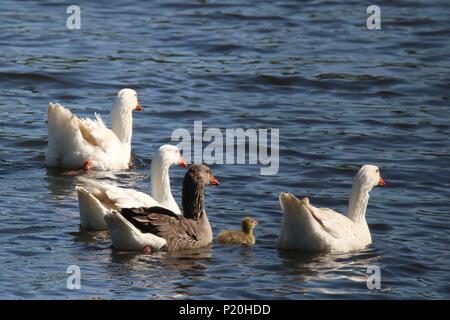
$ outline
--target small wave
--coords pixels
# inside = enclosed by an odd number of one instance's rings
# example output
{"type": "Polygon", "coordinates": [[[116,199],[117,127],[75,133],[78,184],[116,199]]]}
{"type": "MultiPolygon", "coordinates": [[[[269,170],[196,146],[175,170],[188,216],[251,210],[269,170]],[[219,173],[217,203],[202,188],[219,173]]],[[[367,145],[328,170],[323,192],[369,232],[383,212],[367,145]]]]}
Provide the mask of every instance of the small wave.
{"type": "Polygon", "coordinates": [[[247,20],[245,21],[252,20],[259,20],[263,21],[274,20],[286,20],[286,18],[280,16],[272,15],[246,15],[234,13],[224,13],[223,16],[226,17],[239,20],[247,20]]]}
{"type": "Polygon", "coordinates": [[[434,23],[438,21],[428,18],[422,18],[410,19],[398,18],[391,21],[389,23],[390,25],[397,26],[409,26],[416,27],[420,25],[429,25],[434,23]]]}
{"type": "Polygon", "coordinates": [[[210,47],[210,48],[206,50],[210,52],[215,52],[223,54],[241,50],[248,50],[250,49],[246,47],[241,45],[231,44],[220,44],[218,45],[214,45],[210,47]]]}
{"type": "Polygon", "coordinates": [[[31,227],[15,228],[6,228],[0,229],[0,234],[3,235],[9,235],[24,234],[31,233],[29,234],[34,234],[40,232],[47,232],[48,230],[54,228],[51,226],[29,226],[31,227]]]}
{"type": "Polygon", "coordinates": [[[375,96],[381,96],[385,98],[391,97],[404,96],[404,94],[398,92],[386,90],[380,90],[382,91],[378,91],[373,94],[375,96]]]}
{"type": "Polygon", "coordinates": [[[378,231],[384,231],[382,232],[390,231],[394,229],[391,225],[382,223],[373,223],[375,224],[370,224],[370,229],[378,231]]]}
{"type": "Polygon", "coordinates": [[[299,76],[283,76],[267,75],[263,74],[255,77],[251,83],[262,84],[268,84],[278,86],[284,86],[303,85],[309,83],[309,80],[299,76]]]}
{"type": "Polygon", "coordinates": [[[29,80],[43,82],[61,83],[65,83],[66,82],[52,75],[31,72],[27,73],[7,72],[0,72],[0,79],[3,78],[3,79],[12,80],[29,80]]]}
{"type": "Polygon", "coordinates": [[[315,78],[320,80],[337,79],[347,80],[360,81],[365,81],[382,82],[387,83],[400,82],[400,79],[392,77],[382,76],[375,76],[367,74],[363,74],[357,75],[359,74],[337,73],[321,73],[317,75],[316,74],[315,78]]]}

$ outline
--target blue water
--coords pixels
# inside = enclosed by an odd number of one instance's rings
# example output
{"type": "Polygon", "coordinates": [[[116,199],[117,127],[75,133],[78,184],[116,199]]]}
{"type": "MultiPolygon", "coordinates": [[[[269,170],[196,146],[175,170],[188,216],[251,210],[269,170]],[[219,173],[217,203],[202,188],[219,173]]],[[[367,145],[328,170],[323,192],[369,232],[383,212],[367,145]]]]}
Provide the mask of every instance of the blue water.
{"type": "MultiPolygon", "coordinates": [[[[366,4],[359,1],[189,1],[117,1],[77,1],[81,8],[81,30],[66,29],[66,2],[15,1],[5,0],[0,13],[0,298],[11,299],[109,299],[188,298],[317,299],[352,298],[361,299],[450,298],[449,216],[450,198],[450,118],[448,114],[450,91],[449,1],[377,1],[382,11],[382,30],[373,31],[366,28],[366,4]],[[193,252],[148,255],[114,253],[107,233],[88,233],[79,231],[78,205],[74,187],[77,179],[44,168],[44,156],[47,136],[46,107],[49,101],[61,102],[80,116],[91,116],[99,110],[107,120],[116,92],[125,86],[137,89],[144,111],[134,116],[133,149],[136,167],[126,172],[97,174],[122,186],[148,191],[150,162],[158,146],[169,142],[174,128],[193,130],[193,121],[202,119],[204,128],[278,128],[280,132],[280,166],[277,176],[261,176],[259,165],[212,165],[222,185],[207,189],[206,207],[214,232],[237,228],[242,217],[249,215],[261,221],[255,231],[257,244],[252,248],[222,246],[218,244],[193,252]],[[277,197],[282,190],[309,197],[313,204],[345,212],[353,174],[364,163],[378,164],[388,187],[373,189],[367,213],[374,244],[361,252],[342,255],[312,255],[279,251],[276,246],[282,219],[277,197]],[[368,264],[381,267],[381,290],[369,290],[366,285],[368,264]],[[81,290],[67,290],[67,266],[78,265],[81,269],[81,290]]],[[[173,193],[179,201],[184,169],[171,169],[173,193]]]]}

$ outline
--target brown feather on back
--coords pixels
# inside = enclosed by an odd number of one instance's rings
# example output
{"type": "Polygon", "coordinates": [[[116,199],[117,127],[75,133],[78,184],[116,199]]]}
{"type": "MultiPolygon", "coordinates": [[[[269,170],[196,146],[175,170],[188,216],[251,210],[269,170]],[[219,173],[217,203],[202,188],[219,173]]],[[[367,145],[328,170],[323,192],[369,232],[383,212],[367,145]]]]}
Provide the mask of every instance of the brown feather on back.
{"type": "Polygon", "coordinates": [[[204,188],[209,182],[213,176],[208,166],[202,165],[192,165],[186,174],[183,183],[183,188],[182,192],[184,216],[178,215],[167,209],[162,207],[138,208],[126,208],[121,210],[121,214],[130,222],[143,233],[151,233],[166,240],[166,250],[169,251],[181,249],[191,249],[204,245],[205,241],[202,240],[199,228],[200,219],[206,213],[204,209],[204,188]]]}

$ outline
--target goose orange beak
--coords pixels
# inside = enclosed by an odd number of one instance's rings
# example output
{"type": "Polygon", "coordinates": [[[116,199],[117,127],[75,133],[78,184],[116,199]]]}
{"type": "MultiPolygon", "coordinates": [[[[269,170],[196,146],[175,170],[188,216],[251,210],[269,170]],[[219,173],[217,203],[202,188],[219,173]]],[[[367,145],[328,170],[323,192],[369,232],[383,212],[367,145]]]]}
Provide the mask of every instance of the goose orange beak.
{"type": "Polygon", "coordinates": [[[216,178],[212,176],[210,179],[210,184],[213,185],[220,185],[220,182],[216,178]]]}
{"type": "Polygon", "coordinates": [[[136,107],[135,106],[135,111],[140,112],[142,110],[142,106],[138,103],[136,107]]]}
{"type": "Polygon", "coordinates": [[[382,187],[386,185],[385,181],[380,177],[380,179],[378,183],[378,186],[382,186],[382,187]]]}
{"type": "Polygon", "coordinates": [[[180,167],[187,168],[187,164],[183,157],[180,157],[179,164],[180,167]]]}

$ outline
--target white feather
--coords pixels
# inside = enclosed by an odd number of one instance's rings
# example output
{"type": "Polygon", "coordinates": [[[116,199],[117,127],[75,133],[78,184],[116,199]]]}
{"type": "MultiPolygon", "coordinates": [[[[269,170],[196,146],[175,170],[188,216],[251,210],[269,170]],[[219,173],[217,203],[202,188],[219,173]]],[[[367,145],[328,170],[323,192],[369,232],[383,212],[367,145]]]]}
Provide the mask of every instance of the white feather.
{"type": "Polygon", "coordinates": [[[121,135],[127,134],[125,141],[120,140],[117,134],[111,130],[107,128],[99,114],[95,114],[95,119],[79,118],[68,109],[59,104],[54,104],[50,102],[48,106],[48,146],[46,154],[46,165],[50,167],[59,167],[73,169],[80,169],[87,160],[91,160],[95,170],[122,170],[127,169],[130,161],[132,127],[131,129],[132,118],[130,105],[137,104],[137,99],[133,90],[129,89],[124,89],[119,92],[115,105],[112,110],[125,110],[122,112],[112,112],[111,115],[115,123],[122,124],[121,135]],[[130,96],[125,98],[122,96],[130,96]]]}
{"type": "Polygon", "coordinates": [[[107,222],[110,235],[114,248],[118,250],[131,251],[140,251],[146,246],[150,246],[156,251],[161,249],[166,244],[166,240],[162,238],[149,233],[143,233],[135,227],[118,212],[115,210],[105,215],[105,221],[107,222]]]}
{"type": "Polygon", "coordinates": [[[83,187],[77,187],[80,212],[80,219],[82,227],[94,229],[93,224],[99,228],[95,230],[107,230],[106,224],[97,224],[98,217],[103,217],[105,213],[113,209],[118,210],[122,208],[133,208],[158,206],[166,208],[177,214],[182,214],[171,193],[168,169],[171,164],[178,163],[181,157],[177,148],[173,146],[165,145],[159,149],[158,154],[152,162],[151,178],[152,182],[152,196],[136,190],[123,188],[110,184],[78,176],[78,180],[83,187]],[[88,220],[92,217],[93,222],[88,220]],[[86,191],[89,195],[84,194],[86,191]]]}
{"type": "Polygon", "coordinates": [[[328,208],[319,208],[312,206],[307,198],[300,200],[290,193],[281,193],[279,199],[284,216],[282,228],[279,240],[279,245],[282,249],[311,251],[320,252],[326,252],[343,253],[362,249],[370,245],[372,241],[370,232],[365,218],[365,214],[370,190],[382,180],[377,167],[373,166],[365,165],[359,171],[354,180],[349,202],[349,211],[347,216],[338,213],[328,208]]]}

